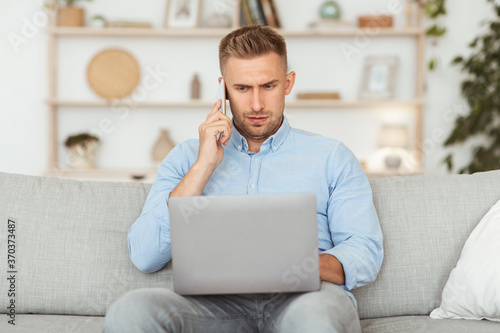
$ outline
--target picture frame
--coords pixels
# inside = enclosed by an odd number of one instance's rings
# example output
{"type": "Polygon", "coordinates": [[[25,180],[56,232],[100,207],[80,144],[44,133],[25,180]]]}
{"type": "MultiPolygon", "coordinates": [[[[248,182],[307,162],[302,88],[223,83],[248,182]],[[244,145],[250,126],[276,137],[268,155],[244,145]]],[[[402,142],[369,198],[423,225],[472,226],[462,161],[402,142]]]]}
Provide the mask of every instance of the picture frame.
{"type": "Polygon", "coordinates": [[[167,0],[167,5],[165,17],[164,22],[164,28],[198,28],[200,24],[201,0],[167,0]]]}
{"type": "Polygon", "coordinates": [[[399,67],[399,58],[396,56],[368,56],[365,60],[363,70],[361,87],[360,92],[360,99],[366,100],[369,99],[387,99],[394,98],[395,92],[396,75],[399,67]]]}

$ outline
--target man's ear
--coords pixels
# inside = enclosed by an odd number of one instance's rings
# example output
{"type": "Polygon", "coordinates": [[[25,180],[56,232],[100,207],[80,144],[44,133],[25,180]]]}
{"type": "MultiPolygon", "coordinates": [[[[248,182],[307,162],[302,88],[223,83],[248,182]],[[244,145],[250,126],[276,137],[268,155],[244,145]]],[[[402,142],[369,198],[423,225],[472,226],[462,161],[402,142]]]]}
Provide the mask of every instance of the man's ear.
{"type": "Polygon", "coordinates": [[[296,76],[296,73],[293,71],[286,75],[286,79],[285,94],[288,95],[289,95],[293,88],[296,76]]]}

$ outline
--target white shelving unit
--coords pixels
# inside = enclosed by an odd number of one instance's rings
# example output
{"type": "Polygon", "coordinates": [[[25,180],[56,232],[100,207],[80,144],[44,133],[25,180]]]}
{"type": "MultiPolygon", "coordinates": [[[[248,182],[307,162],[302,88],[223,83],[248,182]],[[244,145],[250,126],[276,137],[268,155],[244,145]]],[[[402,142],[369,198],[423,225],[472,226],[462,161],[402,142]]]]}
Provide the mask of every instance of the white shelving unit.
{"type": "MultiPolygon", "coordinates": [[[[144,176],[141,181],[152,181],[157,170],[76,170],[59,168],[58,143],[58,115],[62,107],[68,108],[77,107],[100,108],[114,106],[126,105],[126,103],[105,100],[97,101],[75,100],[60,100],[57,94],[58,46],[61,37],[71,38],[86,37],[97,38],[101,37],[122,38],[190,38],[223,37],[232,29],[210,29],[206,28],[190,29],[165,29],[109,28],[98,29],[85,27],[79,28],[57,27],[52,24],[47,30],[49,43],[48,68],[48,85],[49,95],[47,101],[49,112],[50,138],[49,169],[45,175],[82,179],[126,181],[132,180],[131,175],[144,176]]],[[[421,174],[422,156],[422,130],[424,101],[423,97],[424,77],[424,54],[425,40],[424,17],[423,10],[418,8],[417,27],[410,27],[397,29],[389,28],[381,28],[369,35],[374,38],[382,37],[413,38],[416,44],[415,84],[416,88],[413,100],[403,101],[395,100],[377,101],[321,100],[299,100],[287,102],[287,108],[321,108],[338,109],[353,108],[366,109],[386,107],[406,107],[415,111],[415,132],[417,170],[411,174],[421,174]]],[[[295,30],[277,29],[286,38],[307,38],[316,37],[329,39],[360,36],[366,32],[359,28],[337,30],[295,30]]],[[[205,108],[213,106],[213,101],[178,101],[174,102],[144,102],[137,104],[141,109],[148,108],[205,108]]],[[[395,173],[379,173],[371,175],[367,175],[376,177],[394,175],[395,173]]]]}

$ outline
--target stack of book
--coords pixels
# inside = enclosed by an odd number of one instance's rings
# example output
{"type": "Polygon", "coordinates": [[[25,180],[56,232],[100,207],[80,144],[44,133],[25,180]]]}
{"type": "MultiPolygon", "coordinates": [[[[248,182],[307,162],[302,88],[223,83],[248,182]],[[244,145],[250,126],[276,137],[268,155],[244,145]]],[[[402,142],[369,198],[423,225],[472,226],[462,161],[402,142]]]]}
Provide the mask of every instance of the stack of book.
{"type": "Polygon", "coordinates": [[[276,7],[273,0],[241,0],[241,4],[240,21],[242,26],[254,24],[267,25],[277,28],[281,27],[280,21],[276,9],[276,7]]]}

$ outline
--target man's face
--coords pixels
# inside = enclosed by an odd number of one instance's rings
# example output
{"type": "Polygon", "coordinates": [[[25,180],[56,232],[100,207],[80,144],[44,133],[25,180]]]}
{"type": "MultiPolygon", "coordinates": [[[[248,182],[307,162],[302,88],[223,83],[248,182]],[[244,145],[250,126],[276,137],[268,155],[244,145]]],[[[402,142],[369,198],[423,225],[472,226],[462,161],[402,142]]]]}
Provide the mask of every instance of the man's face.
{"type": "Polygon", "coordinates": [[[285,103],[285,96],[291,92],[295,78],[295,72],[287,74],[283,68],[280,57],[275,53],[271,53],[252,59],[245,59],[230,57],[227,61],[225,67],[225,80],[233,116],[234,125],[243,136],[251,143],[262,143],[279,129],[282,122],[285,103]]]}

